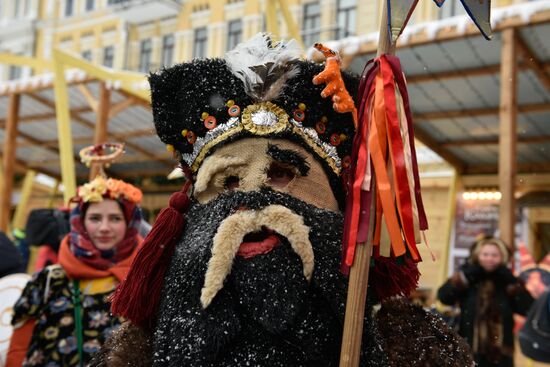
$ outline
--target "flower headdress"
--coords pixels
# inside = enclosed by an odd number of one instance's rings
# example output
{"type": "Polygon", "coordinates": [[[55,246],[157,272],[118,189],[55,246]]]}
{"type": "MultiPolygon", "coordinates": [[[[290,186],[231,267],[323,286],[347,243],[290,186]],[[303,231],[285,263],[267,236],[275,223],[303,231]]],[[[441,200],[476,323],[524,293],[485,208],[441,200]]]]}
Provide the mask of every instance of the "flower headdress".
{"type": "Polygon", "coordinates": [[[82,163],[89,167],[94,164],[99,165],[99,174],[91,181],[78,188],[75,200],[82,203],[93,203],[102,201],[103,198],[118,199],[123,199],[135,204],[140,204],[142,199],[142,194],[141,190],[132,185],[121,180],[106,177],[103,166],[107,167],[117,158],[123,154],[124,145],[116,143],[106,143],[98,145],[87,147],[81,150],[79,154],[81,158],[82,163]]]}

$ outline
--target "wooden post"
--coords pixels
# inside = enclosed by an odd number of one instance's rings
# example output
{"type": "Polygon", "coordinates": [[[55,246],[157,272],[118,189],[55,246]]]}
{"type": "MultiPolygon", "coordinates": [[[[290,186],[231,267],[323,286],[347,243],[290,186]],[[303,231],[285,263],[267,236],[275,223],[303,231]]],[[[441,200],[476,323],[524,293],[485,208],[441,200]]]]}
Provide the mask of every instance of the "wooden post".
{"type": "Polygon", "coordinates": [[[27,214],[28,204],[32,191],[34,180],[37,173],[33,170],[28,170],[22,185],[20,198],[18,203],[16,209],[12,222],[12,229],[23,229],[25,225],[25,214],[27,214]]]}
{"type": "Polygon", "coordinates": [[[517,62],[516,58],[517,50],[516,36],[514,28],[508,28],[502,31],[502,38],[500,84],[500,108],[499,117],[500,121],[499,142],[499,186],[502,196],[499,209],[499,223],[500,237],[510,248],[513,251],[515,247],[515,211],[516,207],[515,194],[516,169],[517,113],[517,62]]]}
{"type": "MultiPolygon", "coordinates": [[[[364,318],[370,263],[373,247],[372,238],[373,240],[374,219],[376,215],[374,189],[372,202],[367,243],[357,245],[355,257],[353,265],[350,270],[343,335],[340,358],[340,367],[355,367],[359,366],[363,331],[364,318]]],[[[395,54],[395,45],[392,44],[387,24],[387,2],[383,0],[383,7],[380,27],[379,44],[377,56],[384,54],[395,54]]],[[[372,179],[374,180],[374,172],[372,172],[372,179]]]]}
{"type": "Polygon", "coordinates": [[[55,180],[55,182],[50,194],[50,198],[47,205],[47,208],[53,208],[55,203],[56,196],[58,195],[59,189],[59,180],[55,180]]]}
{"type": "Polygon", "coordinates": [[[457,197],[457,192],[461,191],[462,185],[460,173],[455,169],[453,169],[453,175],[451,185],[449,189],[448,204],[448,210],[446,240],[441,256],[439,260],[441,264],[438,284],[444,284],[448,276],[449,268],[449,256],[451,241],[451,236],[453,232],[453,226],[456,215],[457,197]]]}
{"type": "Polygon", "coordinates": [[[8,112],[6,122],[4,141],[3,162],[4,185],[1,193],[0,194],[0,230],[8,234],[8,227],[11,204],[11,200],[13,188],[14,175],[16,156],[15,157],[16,149],[17,130],[20,100],[20,94],[10,94],[9,99],[8,112]]]}
{"type": "Polygon", "coordinates": [[[354,262],[350,269],[343,334],[339,367],[355,367],[359,366],[361,350],[364,319],[370,264],[373,246],[372,242],[374,227],[374,220],[376,216],[375,205],[376,200],[373,191],[373,198],[370,209],[371,211],[367,243],[357,245],[354,262]]]}
{"type": "MultiPolygon", "coordinates": [[[[99,94],[98,107],[96,111],[96,124],[95,129],[94,144],[96,145],[105,143],[107,140],[108,125],[110,105],[110,96],[111,92],[106,86],[105,82],[101,82],[100,85],[99,94]]],[[[98,165],[92,165],[90,168],[90,172],[89,179],[91,180],[95,178],[99,172],[100,168],[98,165]]]]}
{"type": "Polygon", "coordinates": [[[4,190],[4,177],[3,160],[3,154],[0,158],[0,192],[3,192],[4,190]]]}
{"type": "Polygon", "coordinates": [[[69,204],[69,200],[76,195],[76,184],[75,165],[73,155],[73,149],[71,128],[70,109],[66,82],[64,70],[65,70],[63,62],[59,53],[54,50],[54,65],[55,77],[54,79],[55,105],[59,145],[59,150],[61,167],[61,171],[64,189],[64,202],[69,204]]]}
{"type": "Polygon", "coordinates": [[[280,32],[278,22],[276,9],[275,2],[277,0],[265,0],[266,12],[266,28],[267,32],[273,34],[271,36],[280,37],[280,32]]]}
{"type": "MultiPolygon", "coordinates": [[[[306,46],[304,44],[298,28],[290,11],[287,0],[279,0],[279,4],[282,13],[285,20],[286,25],[291,38],[295,39],[304,50],[306,46]]],[[[311,47],[313,45],[307,45],[307,47],[311,47]]]]}

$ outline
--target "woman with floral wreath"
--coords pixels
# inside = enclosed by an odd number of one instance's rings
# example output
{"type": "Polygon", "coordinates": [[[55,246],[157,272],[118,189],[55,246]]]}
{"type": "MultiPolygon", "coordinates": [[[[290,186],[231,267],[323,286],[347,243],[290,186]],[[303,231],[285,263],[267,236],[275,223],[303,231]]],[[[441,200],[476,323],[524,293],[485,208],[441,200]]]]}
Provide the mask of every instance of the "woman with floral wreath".
{"type": "Polygon", "coordinates": [[[88,363],[93,353],[99,350],[104,341],[121,324],[121,318],[110,315],[110,298],[117,284],[125,278],[131,263],[142,241],[138,233],[141,217],[140,202],[143,194],[136,187],[119,180],[107,179],[100,175],[90,182],[79,188],[77,196],[72,200],[77,204],[70,214],[71,231],[62,241],[59,254],[59,263],[45,268],[34,275],[14,307],[13,325],[15,329],[8,354],[7,367],[22,366],[82,366],[88,363]]]}

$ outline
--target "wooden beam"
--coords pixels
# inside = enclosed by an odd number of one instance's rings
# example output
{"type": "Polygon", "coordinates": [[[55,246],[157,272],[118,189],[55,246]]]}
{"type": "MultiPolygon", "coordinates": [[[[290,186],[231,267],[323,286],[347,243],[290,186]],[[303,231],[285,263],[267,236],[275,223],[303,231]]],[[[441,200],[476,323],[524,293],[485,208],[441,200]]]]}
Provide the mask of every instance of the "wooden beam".
{"type": "MultiPolygon", "coordinates": [[[[406,42],[398,42],[397,49],[399,50],[422,45],[431,44],[437,42],[449,41],[471,37],[480,37],[480,32],[473,22],[469,22],[465,28],[454,26],[443,28],[434,36],[429,27],[410,36],[406,42]]],[[[527,22],[518,14],[517,16],[506,18],[499,22],[493,29],[493,34],[512,28],[522,27],[528,24],[531,26],[538,24],[545,24],[550,23],[550,9],[545,9],[533,14],[527,22]]],[[[355,53],[355,57],[367,54],[375,54],[379,45],[374,37],[371,41],[363,43],[359,45],[359,50],[355,53]]]]}
{"type": "MultiPolygon", "coordinates": [[[[99,93],[99,100],[97,105],[96,114],[96,119],[94,141],[94,145],[98,145],[107,142],[108,132],[108,127],[111,91],[106,88],[105,82],[100,82],[99,93]]],[[[101,166],[95,165],[90,166],[90,174],[89,179],[91,180],[95,178],[100,171],[101,166]]]]}
{"type": "Polygon", "coordinates": [[[119,89],[117,92],[124,96],[128,98],[131,98],[136,97],[135,101],[135,104],[139,105],[145,108],[150,111],[152,110],[151,106],[151,102],[149,100],[145,100],[127,92],[119,89]]]}
{"type": "MultiPolygon", "coordinates": [[[[18,147],[33,147],[37,146],[46,147],[57,147],[59,143],[57,139],[53,140],[48,140],[40,141],[36,144],[34,144],[30,142],[22,142],[18,144],[18,147]]],[[[73,143],[76,144],[93,144],[94,138],[94,136],[87,136],[85,137],[73,138],[73,143]]]]}
{"type": "MultiPolygon", "coordinates": [[[[15,170],[20,173],[25,174],[26,174],[26,172],[30,170],[34,170],[35,171],[56,179],[60,179],[60,178],[59,174],[57,174],[44,168],[42,165],[36,166],[32,166],[32,165],[22,161],[16,158],[15,163],[15,170]]],[[[1,154],[0,157],[0,164],[3,160],[3,154],[1,154]]],[[[0,183],[1,184],[5,183],[3,179],[0,183]]],[[[2,175],[0,175],[0,178],[2,178],[2,175]]],[[[0,184],[0,188],[2,187],[0,184]]]]}
{"type": "Polygon", "coordinates": [[[453,233],[453,227],[455,222],[456,216],[457,196],[457,192],[462,189],[462,185],[461,176],[454,169],[451,183],[448,194],[447,217],[446,223],[445,244],[441,252],[441,256],[438,260],[441,265],[440,268],[438,284],[444,284],[449,275],[449,266],[450,261],[449,254],[452,241],[451,237],[453,233]]]}
{"type": "MultiPolygon", "coordinates": [[[[0,93],[0,96],[6,96],[12,93],[23,94],[38,92],[39,91],[53,88],[53,82],[49,81],[49,82],[42,84],[42,82],[38,85],[31,83],[16,83],[13,89],[9,89],[5,91],[0,93]]],[[[82,79],[78,79],[70,81],[66,81],[68,85],[71,85],[83,83],[86,83],[97,80],[96,79],[85,75],[82,79]]]]}
{"type": "MultiPolygon", "coordinates": [[[[45,113],[23,116],[21,116],[18,121],[18,124],[25,123],[30,123],[40,121],[55,120],[56,116],[54,112],[45,113]]],[[[91,107],[80,107],[72,110],[76,113],[83,113],[92,111],[91,107]]],[[[0,128],[4,128],[6,123],[6,119],[0,119],[0,128]]]]}
{"type": "MultiPolygon", "coordinates": [[[[451,79],[456,79],[468,77],[475,77],[496,74],[500,72],[500,65],[489,65],[491,66],[486,66],[464,69],[440,72],[436,73],[412,75],[407,75],[407,84],[414,84],[427,82],[431,82],[438,79],[439,81],[451,79]]],[[[523,61],[518,64],[518,70],[522,71],[531,67],[527,62],[523,61]]],[[[545,72],[550,72],[550,63],[541,63],[540,65],[545,72]]]]}
{"type": "Polygon", "coordinates": [[[408,84],[415,84],[419,83],[430,82],[436,80],[454,79],[468,77],[472,77],[488,75],[496,73],[500,70],[500,65],[492,65],[490,66],[477,67],[468,69],[447,71],[443,72],[426,74],[414,75],[410,75],[406,77],[408,84]]]}
{"type": "MultiPolygon", "coordinates": [[[[475,117],[484,116],[496,115],[500,113],[500,109],[496,107],[490,107],[486,108],[482,108],[462,110],[437,111],[414,113],[414,121],[435,120],[453,118],[475,117]]],[[[517,106],[517,111],[521,113],[533,113],[550,111],[550,103],[539,103],[537,104],[532,104],[517,106]]]]}
{"type": "Polygon", "coordinates": [[[177,165],[177,161],[174,161],[172,166],[170,169],[159,166],[158,168],[150,169],[145,169],[122,171],[124,170],[117,170],[116,164],[111,167],[111,172],[119,177],[123,177],[134,178],[138,176],[141,177],[145,177],[162,176],[166,177],[177,165]]]}
{"type": "MultiPolygon", "coordinates": [[[[116,162],[117,164],[130,163],[147,163],[153,161],[159,161],[165,158],[165,154],[153,156],[153,159],[146,158],[140,155],[136,155],[130,156],[124,155],[117,159],[116,162]]],[[[34,162],[32,161],[28,164],[34,164],[32,163],[40,164],[44,166],[59,166],[59,159],[49,159],[47,160],[38,161],[34,162]]],[[[178,163],[174,161],[173,165],[174,166],[178,163]]],[[[112,167],[116,168],[115,166],[112,167]]]]}
{"type": "MultiPolygon", "coordinates": [[[[452,141],[440,144],[444,148],[465,146],[486,145],[495,145],[499,143],[498,138],[481,138],[483,139],[471,140],[460,140],[452,141]]],[[[546,143],[550,142],[550,135],[548,136],[526,137],[521,137],[517,138],[517,144],[531,144],[546,143]]]]}
{"type": "MultiPolygon", "coordinates": [[[[516,165],[516,171],[522,173],[533,173],[550,172],[550,163],[520,163],[516,165]]],[[[490,174],[492,175],[498,173],[498,168],[497,164],[485,164],[481,165],[469,165],[465,171],[465,175],[475,175],[490,174]]]]}
{"type": "MultiPolygon", "coordinates": [[[[19,123],[31,122],[47,120],[50,119],[55,118],[55,114],[50,112],[46,113],[44,113],[32,115],[21,117],[19,119],[19,123]]],[[[0,128],[5,128],[7,120],[5,119],[0,119],[0,128]]]]}
{"type": "Polygon", "coordinates": [[[76,182],[75,163],[73,157],[74,151],[72,141],[70,103],[68,92],[68,87],[65,75],[65,66],[63,62],[57,58],[55,53],[53,57],[54,63],[54,91],[57,131],[59,142],[60,161],[62,180],[64,187],[64,191],[63,195],[65,203],[69,203],[70,199],[76,195],[76,182]]]}
{"type": "Polygon", "coordinates": [[[3,192],[4,190],[4,182],[5,182],[4,178],[3,161],[3,155],[0,160],[0,192],[3,192]]]}
{"type": "Polygon", "coordinates": [[[414,132],[415,138],[416,138],[454,167],[458,174],[462,174],[466,167],[465,163],[463,162],[448,150],[442,148],[441,144],[437,142],[429,135],[417,127],[414,132]]]}
{"type": "Polygon", "coordinates": [[[271,34],[275,37],[281,37],[278,23],[278,19],[276,9],[275,0],[266,0],[264,3],[266,8],[265,9],[265,14],[266,28],[267,32],[271,34]]]}
{"type": "Polygon", "coordinates": [[[518,43],[515,28],[509,28],[502,32],[500,87],[500,110],[499,117],[500,121],[499,142],[499,188],[502,195],[499,207],[499,229],[501,238],[513,251],[515,247],[515,210],[516,206],[515,193],[516,166],[517,116],[518,112],[517,99],[518,76],[516,59],[518,43]]]}
{"type": "MultiPolygon", "coordinates": [[[[303,40],[300,33],[293,16],[290,10],[287,0],[278,0],[280,9],[281,12],[285,21],[286,27],[291,38],[295,39],[298,43],[305,51],[306,47],[309,47],[313,45],[304,45],[303,40]]],[[[278,33],[277,36],[281,36],[278,33]]],[[[277,21],[275,18],[275,22],[277,21]]]]}
{"type": "Polygon", "coordinates": [[[28,203],[31,196],[35,177],[37,172],[33,170],[28,170],[25,176],[21,190],[20,198],[16,208],[14,216],[12,222],[12,229],[24,229],[25,225],[25,216],[27,213],[28,207],[28,203]]]}
{"type": "Polygon", "coordinates": [[[523,62],[528,65],[538,78],[541,83],[546,88],[547,92],[550,92],[550,77],[546,72],[544,64],[538,60],[536,55],[529,47],[524,41],[518,32],[517,39],[517,46],[519,50],[523,57],[523,62]]]}
{"type": "Polygon", "coordinates": [[[90,107],[93,111],[97,113],[98,107],[98,102],[92,94],[85,84],[78,84],[78,88],[88,103],[90,107]]]}
{"type": "Polygon", "coordinates": [[[4,186],[2,191],[0,194],[0,230],[8,234],[8,228],[11,204],[11,200],[13,188],[14,175],[16,156],[16,148],[17,128],[20,103],[20,94],[12,94],[9,98],[9,102],[7,114],[7,121],[5,130],[3,156],[3,162],[4,186]]]}
{"type": "MultiPolygon", "coordinates": [[[[131,131],[123,134],[126,142],[126,139],[137,137],[150,136],[154,136],[156,135],[154,127],[148,129],[131,131]]],[[[57,147],[58,143],[58,139],[54,140],[50,140],[40,141],[35,144],[28,142],[22,142],[18,144],[18,147],[40,146],[45,147],[57,147]]],[[[93,144],[94,140],[94,136],[85,136],[81,137],[73,138],[73,144],[93,144]]],[[[119,136],[122,134],[115,134],[114,135],[119,136]]]]}
{"type": "MultiPolygon", "coordinates": [[[[19,130],[18,135],[20,137],[27,142],[31,146],[40,146],[41,142],[37,139],[27,134],[20,131],[19,130]]],[[[58,155],[60,155],[58,145],[54,146],[41,146],[45,149],[49,151],[58,155]]],[[[73,158],[75,161],[79,161],[80,159],[79,155],[75,154],[73,154],[73,158]]],[[[56,159],[57,165],[58,167],[59,163],[59,159],[56,159]]],[[[21,143],[17,146],[22,147],[21,143]]],[[[40,162],[41,165],[45,163],[41,162],[40,162]]]]}
{"type": "Polygon", "coordinates": [[[118,114],[136,103],[137,98],[133,97],[129,97],[124,100],[116,104],[111,106],[109,112],[109,119],[111,119],[118,114]]]}
{"type": "MultiPolygon", "coordinates": [[[[139,145],[132,143],[126,141],[127,134],[117,134],[109,133],[109,137],[115,141],[124,142],[126,146],[142,154],[143,156],[148,158],[149,160],[154,159],[154,154],[140,147],[139,145]]],[[[70,111],[70,116],[74,121],[95,131],[95,125],[91,122],[80,116],[72,111],[70,111]]],[[[33,93],[29,93],[28,96],[38,101],[43,103],[44,105],[55,106],[55,104],[50,100],[41,96],[37,95],[33,93]]],[[[174,167],[174,161],[167,159],[159,161],[163,164],[168,167],[174,167]]],[[[143,131],[148,131],[146,130],[140,130],[143,131]]]]}

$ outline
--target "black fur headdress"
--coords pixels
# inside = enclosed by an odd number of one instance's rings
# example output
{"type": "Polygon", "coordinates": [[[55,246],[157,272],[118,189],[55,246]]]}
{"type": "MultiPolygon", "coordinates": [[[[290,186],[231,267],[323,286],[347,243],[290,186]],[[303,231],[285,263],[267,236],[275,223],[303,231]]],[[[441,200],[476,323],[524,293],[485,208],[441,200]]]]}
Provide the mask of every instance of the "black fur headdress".
{"type": "MultiPolygon", "coordinates": [[[[259,35],[226,55],[226,59],[198,59],[171,67],[150,75],[154,120],[157,132],[162,141],[178,155],[183,166],[195,173],[203,161],[216,147],[231,141],[253,136],[290,139],[302,145],[316,156],[332,179],[339,176],[348,163],[353,139],[354,127],[351,113],[336,113],[331,98],[321,98],[322,85],[313,85],[312,78],[323,70],[323,66],[299,59],[291,43],[280,43],[273,45],[269,37],[265,35],[259,35]]],[[[347,88],[354,96],[358,80],[350,75],[343,75],[347,88]]]]}

